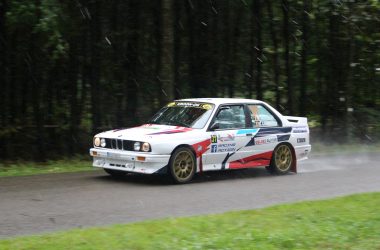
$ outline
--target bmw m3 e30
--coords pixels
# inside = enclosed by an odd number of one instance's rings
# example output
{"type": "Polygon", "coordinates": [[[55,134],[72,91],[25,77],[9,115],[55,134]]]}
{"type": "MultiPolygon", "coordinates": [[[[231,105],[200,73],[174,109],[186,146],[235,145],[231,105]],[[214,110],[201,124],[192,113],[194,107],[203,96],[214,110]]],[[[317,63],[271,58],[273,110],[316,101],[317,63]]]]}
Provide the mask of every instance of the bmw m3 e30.
{"type": "Polygon", "coordinates": [[[285,174],[291,171],[297,173],[297,161],[306,159],[311,150],[309,139],[309,129],[306,117],[284,116],[264,101],[245,99],[213,98],[198,98],[177,100],[169,103],[155,114],[147,123],[137,127],[124,129],[117,129],[100,133],[95,135],[90,153],[93,158],[93,166],[104,169],[109,175],[118,176],[130,173],[154,174],[159,173],[169,174],[176,183],[186,183],[192,180],[195,174],[206,171],[210,171],[264,167],[273,174],[285,174]]]}

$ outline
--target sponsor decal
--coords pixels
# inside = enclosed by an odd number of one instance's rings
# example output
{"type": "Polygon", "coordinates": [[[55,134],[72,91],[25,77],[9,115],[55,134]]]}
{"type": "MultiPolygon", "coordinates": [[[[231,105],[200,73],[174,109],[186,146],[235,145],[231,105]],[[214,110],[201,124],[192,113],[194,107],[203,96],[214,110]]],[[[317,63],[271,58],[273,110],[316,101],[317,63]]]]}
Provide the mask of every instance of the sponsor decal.
{"type": "Polygon", "coordinates": [[[220,153],[225,152],[232,152],[236,151],[236,143],[226,143],[224,144],[215,144],[211,145],[211,153],[216,153],[216,152],[220,153]]]}
{"type": "Polygon", "coordinates": [[[208,110],[212,109],[212,105],[208,104],[202,104],[201,108],[202,107],[204,109],[208,110]]]}
{"type": "Polygon", "coordinates": [[[297,138],[297,143],[305,143],[306,142],[306,138],[297,138]]]}
{"type": "Polygon", "coordinates": [[[229,143],[225,144],[218,144],[218,152],[231,152],[235,151],[236,143],[229,143]]]}
{"type": "Polygon", "coordinates": [[[152,133],[147,135],[154,135],[167,134],[171,134],[180,133],[187,132],[192,130],[191,128],[181,127],[177,127],[179,126],[175,127],[175,129],[167,130],[160,132],[152,133]]]}
{"type": "Polygon", "coordinates": [[[280,142],[284,141],[288,141],[290,137],[290,134],[285,134],[287,135],[277,135],[277,141],[280,142]]]}
{"type": "Polygon", "coordinates": [[[287,127],[273,128],[267,127],[269,128],[260,128],[260,131],[256,134],[257,137],[270,135],[277,134],[290,133],[292,129],[292,127],[287,127]]]}
{"type": "Polygon", "coordinates": [[[271,136],[273,137],[261,137],[255,138],[254,142],[256,146],[257,145],[260,145],[272,143],[277,142],[277,137],[275,136],[271,136]]]}
{"type": "Polygon", "coordinates": [[[306,127],[293,127],[293,128],[292,132],[295,133],[306,133],[308,132],[308,128],[306,127]]]}
{"type": "Polygon", "coordinates": [[[166,107],[176,107],[174,106],[181,107],[194,107],[203,109],[208,110],[212,109],[214,105],[206,103],[188,102],[172,102],[168,104],[167,103],[166,107]]]}
{"type": "Polygon", "coordinates": [[[235,136],[232,134],[228,134],[224,136],[218,135],[218,140],[222,142],[233,141],[235,140],[235,136]]]}
{"type": "Polygon", "coordinates": [[[200,107],[201,104],[200,103],[184,102],[177,102],[176,101],[175,106],[181,106],[196,107],[200,107]]]}
{"type": "Polygon", "coordinates": [[[267,151],[269,152],[266,152],[250,156],[234,161],[230,162],[229,164],[229,168],[232,169],[247,168],[252,167],[263,166],[267,166],[271,163],[270,162],[272,155],[272,151],[267,151]]]}
{"type": "Polygon", "coordinates": [[[211,143],[217,143],[218,140],[217,135],[211,135],[211,143]]]}
{"type": "Polygon", "coordinates": [[[237,131],[237,132],[238,135],[243,134],[241,135],[246,134],[255,134],[260,130],[256,128],[257,129],[242,129],[237,131]]]}
{"type": "Polygon", "coordinates": [[[206,152],[209,148],[210,143],[210,139],[205,139],[207,140],[201,141],[192,145],[193,148],[196,153],[196,156],[197,158],[202,156],[202,154],[206,152]],[[202,150],[199,150],[200,149],[202,150]]]}
{"type": "Polygon", "coordinates": [[[278,128],[263,128],[257,129],[257,133],[254,133],[252,139],[244,146],[247,147],[255,145],[255,142],[256,138],[260,138],[268,136],[277,136],[277,140],[278,142],[282,141],[286,141],[289,140],[290,134],[284,135],[275,135],[278,134],[290,133],[292,129],[292,127],[282,127],[278,128]]]}

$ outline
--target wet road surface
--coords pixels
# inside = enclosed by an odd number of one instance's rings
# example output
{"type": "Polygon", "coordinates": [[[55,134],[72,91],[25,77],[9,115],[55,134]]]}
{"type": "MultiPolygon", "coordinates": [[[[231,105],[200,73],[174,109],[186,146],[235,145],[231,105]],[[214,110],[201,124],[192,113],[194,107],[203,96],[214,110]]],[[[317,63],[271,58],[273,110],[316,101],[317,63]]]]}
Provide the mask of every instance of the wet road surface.
{"type": "Polygon", "coordinates": [[[215,213],[236,210],[260,208],[276,204],[333,197],[362,192],[380,191],[380,153],[375,153],[322,156],[313,156],[308,160],[299,163],[298,168],[299,173],[282,176],[272,176],[263,168],[245,170],[205,173],[197,177],[193,183],[185,185],[170,185],[168,180],[159,176],[146,176],[134,175],[119,179],[113,179],[102,171],[98,171],[18,177],[0,177],[0,238],[6,238],[21,235],[26,235],[77,228],[114,224],[177,216],[186,216],[215,213]]]}

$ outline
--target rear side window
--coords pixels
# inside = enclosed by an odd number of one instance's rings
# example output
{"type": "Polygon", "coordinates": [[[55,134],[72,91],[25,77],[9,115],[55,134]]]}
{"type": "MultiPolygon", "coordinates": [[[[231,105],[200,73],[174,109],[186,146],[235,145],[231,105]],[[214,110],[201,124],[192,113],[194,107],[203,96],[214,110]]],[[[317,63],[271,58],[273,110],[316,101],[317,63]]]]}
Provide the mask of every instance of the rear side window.
{"type": "Polygon", "coordinates": [[[236,129],[245,128],[246,126],[245,117],[244,106],[242,105],[227,105],[220,108],[216,116],[214,123],[218,123],[219,129],[236,129]]]}
{"type": "Polygon", "coordinates": [[[260,105],[248,105],[250,112],[250,116],[252,121],[253,127],[275,127],[279,126],[279,124],[277,120],[264,106],[260,105]]]}

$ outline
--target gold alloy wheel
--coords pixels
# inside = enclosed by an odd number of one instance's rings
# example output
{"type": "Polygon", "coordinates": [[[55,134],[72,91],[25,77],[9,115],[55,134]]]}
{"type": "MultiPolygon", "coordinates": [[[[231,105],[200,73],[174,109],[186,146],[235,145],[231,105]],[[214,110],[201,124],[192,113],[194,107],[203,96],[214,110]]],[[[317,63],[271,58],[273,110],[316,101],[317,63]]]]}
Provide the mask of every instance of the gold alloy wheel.
{"type": "Polygon", "coordinates": [[[286,145],[282,145],[278,147],[275,153],[275,163],[278,169],[283,172],[287,171],[291,166],[292,160],[292,156],[290,148],[286,145]]]}
{"type": "Polygon", "coordinates": [[[192,153],[187,151],[182,151],[175,157],[173,165],[174,174],[178,180],[183,181],[187,180],[192,174],[194,170],[194,162],[193,158],[190,154],[192,153]]]}

